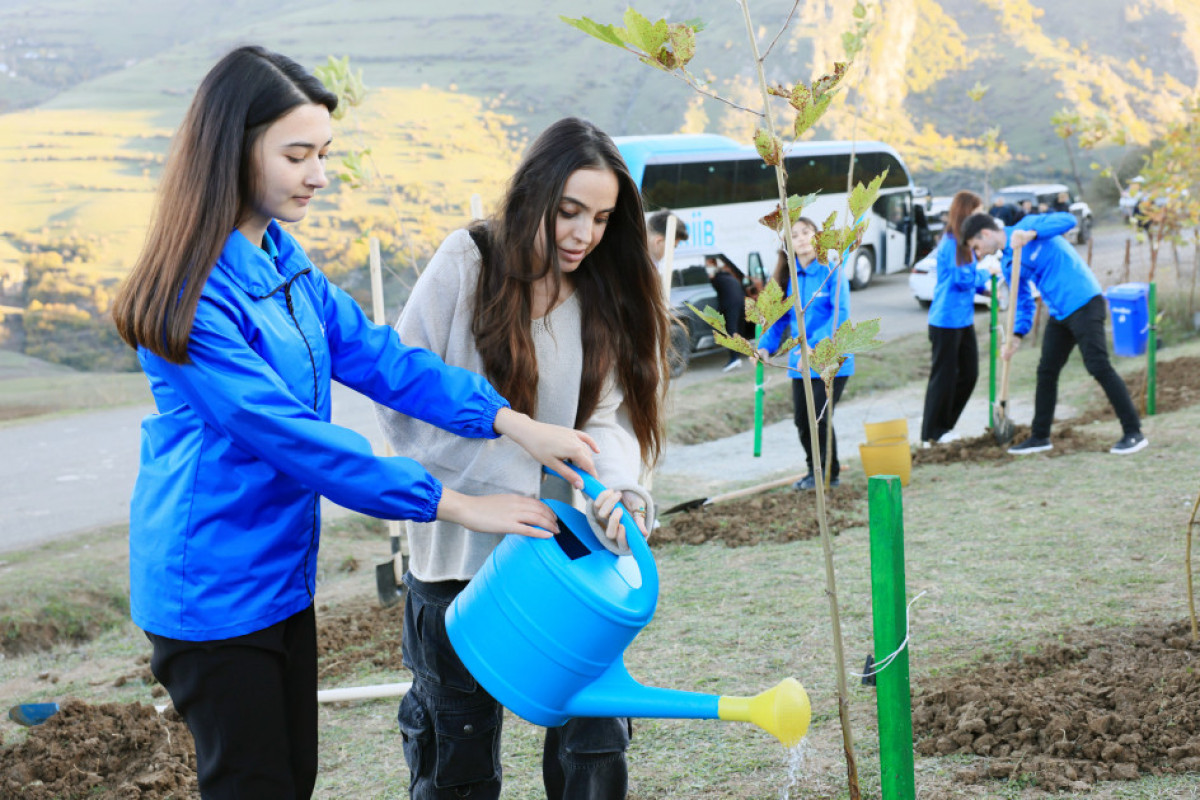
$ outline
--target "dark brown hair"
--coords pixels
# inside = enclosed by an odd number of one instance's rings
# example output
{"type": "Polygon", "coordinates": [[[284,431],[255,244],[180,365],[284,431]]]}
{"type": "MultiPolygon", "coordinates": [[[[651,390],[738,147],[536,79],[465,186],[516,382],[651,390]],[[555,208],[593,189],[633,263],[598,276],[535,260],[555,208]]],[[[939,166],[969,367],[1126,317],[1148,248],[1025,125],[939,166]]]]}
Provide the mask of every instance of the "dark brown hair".
{"type": "Polygon", "coordinates": [[[945,230],[954,236],[956,244],[956,263],[960,266],[970,263],[974,258],[973,252],[962,235],[962,225],[967,218],[981,209],[983,205],[982,198],[974,192],[967,190],[961,190],[954,195],[951,201],[947,215],[947,221],[945,230]]]}
{"type": "Polygon", "coordinates": [[[159,191],[155,213],[139,258],[114,301],[112,314],[119,334],[133,348],[141,346],[174,363],[188,362],[188,343],[200,295],[230,233],[239,225],[257,189],[257,176],[252,160],[253,146],[270,125],[296,107],[310,102],[334,111],[338,98],[294,61],[260,47],[247,45],[230,52],[205,76],[172,143],[159,191]]]}
{"type": "MultiPolygon", "coordinates": [[[[787,250],[786,246],[779,251],[776,266],[772,278],[777,285],[786,292],[790,279],[791,272],[788,260],[787,250]]],[[[792,227],[796,224],[803,223],[807,224],[812,231],[814,235],[821,230],[812,219],[803,216],[798,218],[792,227]]],[[[789,227],[787,235],[791,236],[789,227]]]]}
{"type": "Polygon", "coordinates": [[[536,410],[538,369],[531,331],[532,285],[550,275],[556,297],[563,277],[553,244],[564,184],[579,169],[611,170],[620,186],[616,205],[600,241],[571,275],[582,313],[583,368],[575,427],[582,427],[596,410],[606,379],[615,371],[645,464],[654,464],[664,443],[662,409],[667,381],[666,361],[670,320],[658,272],[649,255],[643,210],[639,191],[611,138],[591,123],[577,118],[565,118],[551,125],[534,141],[515,173],[493,220],[476,225],[471,232],[483,255],[472,331],[489,379],[516,410],[533,415],[536,410]],[[539,234],[548,244],[540,261],[534,254],[539,234]]]}

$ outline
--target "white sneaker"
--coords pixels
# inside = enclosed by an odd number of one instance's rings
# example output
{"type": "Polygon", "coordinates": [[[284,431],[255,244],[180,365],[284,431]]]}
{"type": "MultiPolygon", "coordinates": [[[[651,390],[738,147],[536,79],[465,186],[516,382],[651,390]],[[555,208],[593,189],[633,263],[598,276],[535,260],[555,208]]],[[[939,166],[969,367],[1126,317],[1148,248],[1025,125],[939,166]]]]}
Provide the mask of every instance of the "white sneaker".
{"type": "Polygon", "coordinates": [[[948,431],[936,440],[938,444],[946,444],[961,440],[961,436],[953,431],[948,431]]]}
{"type": "Polygon", "coordinates": [[[729,372],[742,366],[743,360],[739,358],[739,359],[732,361],[728,363],[722,368],[722,372],[729,372]]]}

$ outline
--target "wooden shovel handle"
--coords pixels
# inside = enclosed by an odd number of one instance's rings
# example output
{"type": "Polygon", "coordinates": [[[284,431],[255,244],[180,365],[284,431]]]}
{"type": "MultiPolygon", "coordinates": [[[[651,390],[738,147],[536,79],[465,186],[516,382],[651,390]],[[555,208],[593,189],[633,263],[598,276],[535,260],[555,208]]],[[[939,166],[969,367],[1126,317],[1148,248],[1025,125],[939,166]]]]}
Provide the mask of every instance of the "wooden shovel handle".
{"type": "MultiPolygon", "coordinates": [[[[1013,259],[1009,292],[1009,305],[1007,313],[1007,321],[1005,333],[1005,348],[1014,336],[1015,318],[1020,282],[1022,247],[1018,246],[1013,249],[1013,259]]],[[[1008,400],[1011,359],[1003,359],[1002,376],[999,401],[1002,408],[1008,400]]]]}
{"type": "Polygon", "coordinates": [[[806,474],[798,474],[766,483],[753,486],[734,491],[713,496],[705,501],[704,505],[738,498],[789,485],[803,478],[806,474]]]}

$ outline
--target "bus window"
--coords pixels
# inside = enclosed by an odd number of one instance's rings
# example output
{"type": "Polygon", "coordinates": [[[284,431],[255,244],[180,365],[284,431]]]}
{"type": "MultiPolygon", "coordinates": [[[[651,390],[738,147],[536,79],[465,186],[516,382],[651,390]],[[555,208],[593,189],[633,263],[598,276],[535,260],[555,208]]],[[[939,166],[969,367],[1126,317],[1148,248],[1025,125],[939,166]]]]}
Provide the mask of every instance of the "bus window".
{"type": "Polygon", "coordinates": [[[845,193],[849,165],[849,154],[832,154],[830,155],[790,157],[786,159],[787,179],[787,193],[805,195],[816,192],[824,194],[845,193]]]}
{"type": "Polygon", "coordinates": [[[679,182],[679,164],[648,164],[645,168],[642,191],[647,210],[655,210],[663,208],[671,209],[677,207],[676,199],[679,182]]]}
{"type": "Polygon", "coordinates": [[[764,199],[777,198],[778,194],[777,181],[774,167],[757,158],[744,160],[737,162],[736,184],[731,202],[756,202],[764,199]]]}
{"type": "Polygon", "coordinates": [[[737,162],[732,160],[688,163],[680,165],[679,185],[676,203],[676,207],[702,207],[732,203],[736,174],[737,162]]]}
{"type": "Polygon", "coordinates": [[[892,154],[884,152],[867,152],[856,156],[855,171],[855,183],[867,184],[881,174],[887,169],[888,173],[881,186],[882,189],[897,188],[903,188],[909,186],[909,177],[905,168],[892,154]]]}

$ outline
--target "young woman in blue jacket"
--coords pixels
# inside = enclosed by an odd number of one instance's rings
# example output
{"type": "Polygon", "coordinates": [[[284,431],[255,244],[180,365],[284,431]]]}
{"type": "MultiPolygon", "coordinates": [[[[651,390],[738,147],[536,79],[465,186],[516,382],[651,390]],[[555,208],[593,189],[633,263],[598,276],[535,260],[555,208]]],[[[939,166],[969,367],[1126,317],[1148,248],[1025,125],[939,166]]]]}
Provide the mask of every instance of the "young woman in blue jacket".
{"type": "MultiPolygon", "coordinates": [[[[805,318],[805,334],[810,347],[825,338],[850,317],[850,291],[848,274],[833,263],[824,266],[817,261],[814,238],[818,231],[816,223],[802,216],[790,229],[796,257],[800,296],[805,318]]],[[[815,489],[824,473],[815,471],[812,439],[808,424],[808,408],[802,381],[807,379],[811,382],[818,423],[819,444],[823,452],[833,410],[854,370],[854,354],[849,354],[834,379],[832,399],[827,403],[826,385],[814,369],[808,376],[801,375],[801,350],[798,344],[789,355],[795,423],[806,458],[808,474],[794,484],[797,490],[815,489]]],[[[758,356],[765,360],[789,337],[799,338],[799,330],[794,309],[790,308],[788,312],[766,331],[758,342],[758,356]]],[[[785,289],[789,302],[794,293],[785,251],[781,252],[772,280],[785,289]]],[[[838,461],[836,435],[833,435],[830,453],[824,455],[829,468],[830,486],[839,486],[840,465],[838,461]]]]}
{"type": "Polygon", "coordinates": [[[310,798],[317,770],[316,635],[314,607],[321,496],[363,513],[384,518],[455,521],[485,530],[547,537],[557,524],[543,503],[513,494],[475,497],[451,491],[411,458],[377,458],[364,436],[330,423],[332,379],[380,402],[467,438],[509,437],[541,463],[561,467],[564,458],[592,470],[588,435],[535,421],[517,412],[480,376],[446,365],[427,351],[403,346],[393,330],[371,324],[351,298],[324,278],[280,224],[302,221],[315,194],[323,188],[336,98],[292,60],[258,47],[241,47],[223,58],[205,77],[172,144],[146,245],[114,305],[113,317],[124,340],[136,349],[159,411],[142,424],[141,465],[132,500],[130,526],[131,613],[153,643],[152,673],[165,686],[195,739],[201,796],[310,798]]]}
{"type": "Polygon", "coordinates": [[[978,380],[978,346],[974,326],[974,295],[986,286],[987,274],[977,269],[977,262],[969,246],[961,238],[961,225],[968,216],[982,209],[982,199],[971,191],[959,191],[950,203],[945,230],[936,252],[937,278],[929,313],[928,331],[931,344],[931,369],[925,399],[921,438],[922,442],[947,442],[959,438],[953,431],[978,380]]]}

